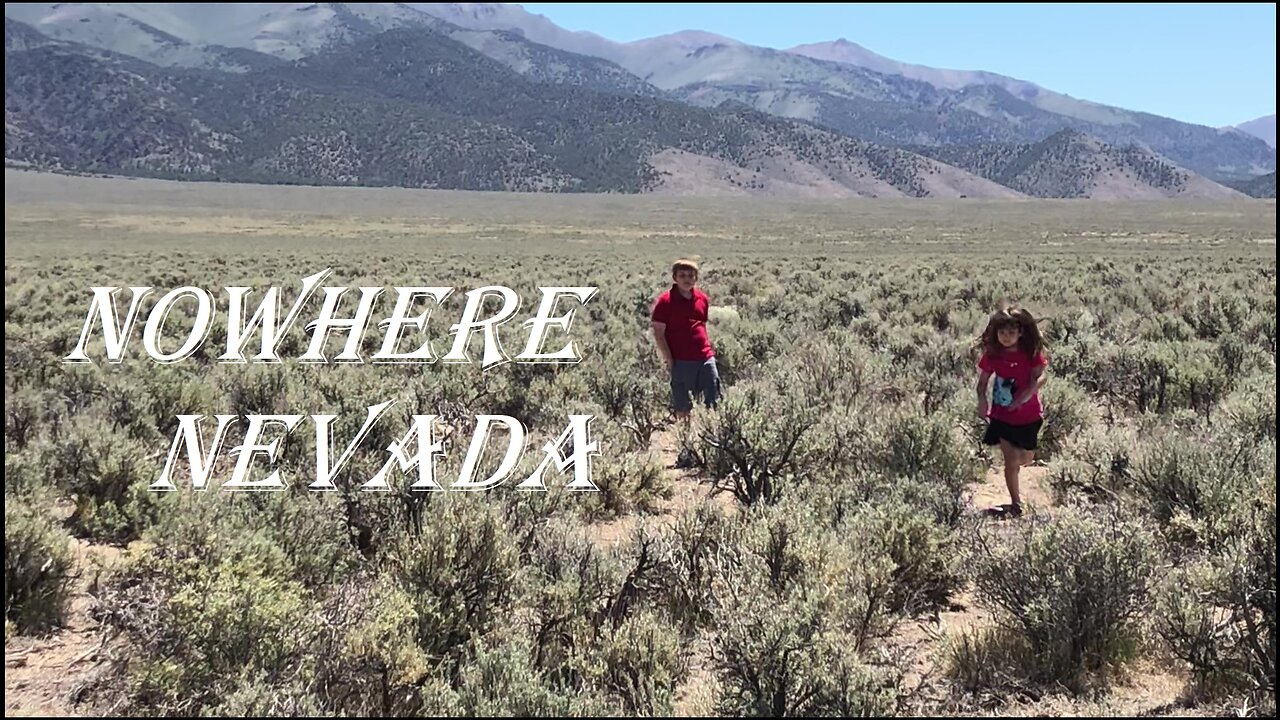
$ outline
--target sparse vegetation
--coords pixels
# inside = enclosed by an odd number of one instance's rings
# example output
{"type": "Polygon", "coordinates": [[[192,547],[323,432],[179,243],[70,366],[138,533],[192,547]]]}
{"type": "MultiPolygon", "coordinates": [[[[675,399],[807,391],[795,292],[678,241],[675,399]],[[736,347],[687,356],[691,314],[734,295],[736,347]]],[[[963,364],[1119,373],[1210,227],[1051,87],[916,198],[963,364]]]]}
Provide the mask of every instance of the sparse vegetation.
{"type": "MultiPolygon", "coordinates": [[[[1165,206],[958,203],[810,204],[457,194],[377,195],[400,205],[378,210],[357,194],[324,196],[321,211],[295,206],[315,190],[206,188],[199,207],[119,207],[113,191],[147,202],[148,181],[59,179],[107,193],[51,209],[19,201],[34,176],[13,176],[6,216],[6,637],[20,639],[59,626],[73,578],[69,541],[122,547],[123,557],[94,580],[92,615],[109,634],[112,661],[94,660],[101,680],[76,696],[83,706],[137,714],[628,714],[828,715],[1027,711],[1019,702],[1087,702],[1121,690],[1130,675],[1152,665],[1177,678],[1194,708],[1275,707],[1275,283],[1274,204],[1223,204],[1210,213],[1165,206]],[[94,285],[288,286],[325,265],[335,268],[334,284],[510,286],[529,299],[538,285],[597,285],[602,289],[574,325],[585,359],[578,366],[338,365],[233,365],[216,363],[216,348],[169,367],[133,355],[120,364],[66,365],[94,285]],[[277,495],[146,491],[181,413],[335,412],[335,438],[350,437],[370,402],[438,414],[447,453],[437,472],[448,484],[476,413],[508,413],[525,420],[538,446],[569,410],[596,415],[598,495],[548,493],[363,493],[352,488],[379,467],[394,433],[377,435],[355,454],[335,493],[306,492],[315,437],[293,436],[280,464],[292,487],[277,495]],[[1010,295],[1043,315],[1049,365],[1043,463],[1055,500],[1008,524],[976,517],[967,496],[989,471],[974,412],[972,342],[993,305],[1010,295]],[[675,255],[700,256],[726,392],[719,411],[696,410],[687,434],[671,423],[646,313],[675,255]],[[910,657],[901,638],[963,608],[974,629],[941,628],[910,657]],[[666,467],[683,444],[700,466],[683,473],[666,467]],[[948,669],[921,678],[911,659],[933,658],[948,669]]],[[[284,347],[303,348],[307,335],[296,326],[284,347]]]]}

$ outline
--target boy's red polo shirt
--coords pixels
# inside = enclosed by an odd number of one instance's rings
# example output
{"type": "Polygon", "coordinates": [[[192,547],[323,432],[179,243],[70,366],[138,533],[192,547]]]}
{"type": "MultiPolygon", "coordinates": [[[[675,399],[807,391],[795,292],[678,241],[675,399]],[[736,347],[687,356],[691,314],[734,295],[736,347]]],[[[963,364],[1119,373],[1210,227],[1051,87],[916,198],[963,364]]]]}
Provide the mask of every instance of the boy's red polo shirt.
{"type": "Polygon", "coordinates": [[[666,324],[665,337],[674,360],[689,361],[704,361],[714,357],[707,330],[709,303],[707,295],[697,288],[693,288],[691,298],[686,299],[675,284],[669,290],[660,295],[653,307],[651,315],[652,321],[666,324]]]}

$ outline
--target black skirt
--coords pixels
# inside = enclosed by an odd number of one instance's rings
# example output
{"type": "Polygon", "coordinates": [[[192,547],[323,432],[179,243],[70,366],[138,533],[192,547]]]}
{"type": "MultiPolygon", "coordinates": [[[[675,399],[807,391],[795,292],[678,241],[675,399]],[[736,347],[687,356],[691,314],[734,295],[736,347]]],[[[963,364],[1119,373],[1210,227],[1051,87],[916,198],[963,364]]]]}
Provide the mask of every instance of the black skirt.
{"type": "Polygon", "coordinates": [[[996,446],[1002,439],[1019,448],[1031,451],[1036,450],[1038,445],[1038,436],[1043,423],[1043,419],[1024,425],[1011,425],[999,420],[991,419],[982,441],[987,445],[996,446]]]}

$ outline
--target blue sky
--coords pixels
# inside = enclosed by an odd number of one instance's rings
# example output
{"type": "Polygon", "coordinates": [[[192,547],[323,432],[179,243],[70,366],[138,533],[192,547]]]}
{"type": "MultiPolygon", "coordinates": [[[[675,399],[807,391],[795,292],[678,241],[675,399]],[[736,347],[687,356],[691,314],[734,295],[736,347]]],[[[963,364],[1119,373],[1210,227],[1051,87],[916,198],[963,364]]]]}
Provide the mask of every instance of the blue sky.
{"type": "Polygon", "coordinates": [[[522,6],[570,30],[587,30],[622,42],[689,29],[713,32],[756,45],[784,49],[800,44],[844,38],[895,60],[943,68],[990,71],[1022,79],[1071,96],[1212,126],[1232,125],[1275,112],[1276,64],[1276,5],[1270,4],[959,5],[849,4],[836,5],[588,4],[582,5],[533,3],[522,6]]]}

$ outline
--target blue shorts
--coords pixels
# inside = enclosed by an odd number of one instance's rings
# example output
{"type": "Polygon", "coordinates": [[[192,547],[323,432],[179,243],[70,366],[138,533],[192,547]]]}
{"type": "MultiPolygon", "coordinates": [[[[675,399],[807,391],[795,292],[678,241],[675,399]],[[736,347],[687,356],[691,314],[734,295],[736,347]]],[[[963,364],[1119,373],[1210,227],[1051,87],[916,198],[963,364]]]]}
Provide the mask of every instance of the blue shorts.
{"type": "Polygon", "coordinates": [[[715,357],[702,361],[692,361],[674,360],[671,372],[671,408],[678,412],[689,412],[693,405],[691,394],[700,394],[707,407],[714,407],[720,395],[720,384],[715,357]]]}

